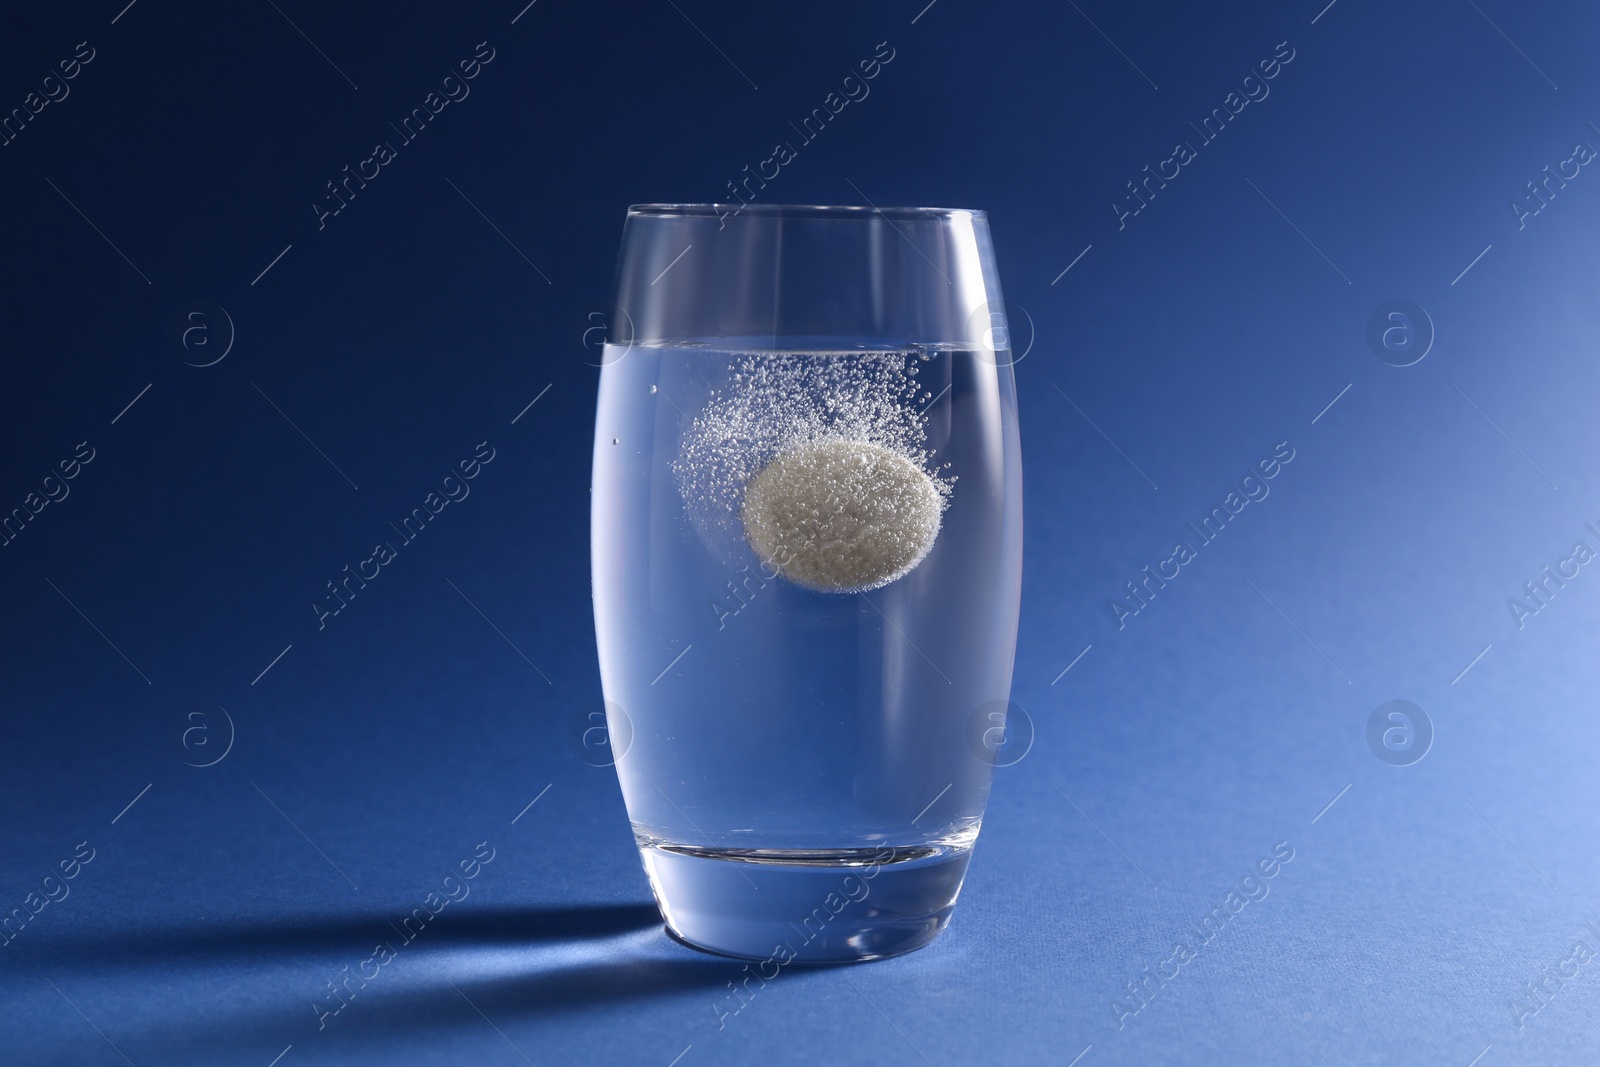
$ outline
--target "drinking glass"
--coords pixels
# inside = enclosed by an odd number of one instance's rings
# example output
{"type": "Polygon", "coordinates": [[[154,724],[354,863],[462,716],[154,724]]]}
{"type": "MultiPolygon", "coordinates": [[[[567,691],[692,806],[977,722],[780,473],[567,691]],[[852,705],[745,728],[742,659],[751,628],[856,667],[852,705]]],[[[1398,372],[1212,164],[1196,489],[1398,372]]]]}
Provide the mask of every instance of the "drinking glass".
{"type": "Polygon", "coordinates": [[[1022,520],[1013,356],[985,213],[929,208],[650,204],[628,210],[599,388],[592,484],[592,578],[599,660],[617,772],[645,869],[670,934],[696,948],[766,962],[862,960],[908,951],[930,942],[949,921],[981,823],[1010,691],[1020,594],[1022,520]]]}

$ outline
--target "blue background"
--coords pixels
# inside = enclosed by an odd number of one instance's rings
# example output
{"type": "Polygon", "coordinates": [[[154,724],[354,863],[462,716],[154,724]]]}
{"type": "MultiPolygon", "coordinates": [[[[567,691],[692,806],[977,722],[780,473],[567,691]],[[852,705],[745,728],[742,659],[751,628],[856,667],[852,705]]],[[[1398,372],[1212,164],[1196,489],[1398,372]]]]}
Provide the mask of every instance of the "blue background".
{"type": "Polygon", "coordinates": [[[386,5],[342,12],[288,0],[220,7],[114,0],[7,12],[0,38],[0,109],[14,108],[83,40],[95,57],[0,153],[6,220],[0,507],[10,513],[86,440],[95,458],[1,552],[0,913],[16,908],[85,840],[95,858],[0,951],[5,1059],[35,1063],[703,1063],[1540,1063],[1592,1063],[1600,1022],[1600,960],[1552,980],[1578,940],[1600,952],[1595,636],[1600,576],[1586,566],[1520,627],[1506,603],[1581,540],[1600,550],[1595,424],[1599,190],[1588,166],[1520,226],[1510,201],[1600,132],[1593,7],[1480,0],[1268,4],[780,3],[386,5]],[[718,1028],[741,965],[679,947],[661,933],[611,770],[587,765],[569,734],[600,701],[587,582],[589,461],[599,342],[627,203],[719,200],[884,40],[895,58],[759,196],[766,202],[924,204],[988,209],[1018,345],[1027,514],[1025,588],[1014,697],[1034,727],[1026,757],[1001,771],[953,926],[926,951],[857,968],[790,969],[718,1028]],[[1165,590],[1120,629],[1109,604],[1283,440],[1296,457],[1165,590]],[[470,889],[321,1030],[313,1006],[484,840],[495,852],[470,889]],[[357,598],[319,629],[314,603],[485,440],[495,459],[357,598]],[[483,40],[495,57],[336,217],[311,207],[483,40]],[[1127,988],[1280,841],[1295,859],[1136,1014],[1127,988]],[[1139,214],[1119,222],[1113,206],[1283,41],[1294,58],[1139,214]],[[1417,703],[1436,736],[1420,762],[1394,767],[1367,745],[1368,716],[1393,698],[1417,703]],[[1396,368],[1367,344],[1368,317],[1395,298],[1426,309],[1427,357],[1396,368]]]}

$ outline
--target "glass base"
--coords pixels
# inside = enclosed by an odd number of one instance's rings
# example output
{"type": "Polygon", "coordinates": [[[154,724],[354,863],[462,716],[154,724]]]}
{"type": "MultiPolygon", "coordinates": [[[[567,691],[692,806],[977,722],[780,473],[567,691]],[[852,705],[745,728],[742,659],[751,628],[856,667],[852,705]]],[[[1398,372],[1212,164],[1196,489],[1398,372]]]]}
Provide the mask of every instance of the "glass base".
{"type": "Polygon", "coordinates": [[[667,843],[639,836],[640,853],[670,934],[687,945],[718,954],[776,964],[865,961],[912,951],[929,943],[948,923],[970,859],[970,848],[939,845],[824,850],[711,849],[667,843]]]}

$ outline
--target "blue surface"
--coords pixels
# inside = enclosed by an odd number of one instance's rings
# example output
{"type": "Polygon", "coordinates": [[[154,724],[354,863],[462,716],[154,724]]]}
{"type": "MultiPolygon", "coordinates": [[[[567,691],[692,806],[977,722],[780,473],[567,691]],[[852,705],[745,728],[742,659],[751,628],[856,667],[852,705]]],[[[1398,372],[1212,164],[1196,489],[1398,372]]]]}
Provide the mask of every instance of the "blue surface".
{"type": "Polygon", "coordinates": [[[18,108],[85,39],[94,54],[0,153],[7,216],[0,506],[41,508],[0,552],[2,909],[45,903],[0,950],[6,1062],[77,1064],[554,1063],[1308,1063],[1583,1064],[1599,1037],[1600,854],[1596,849],[1595,567],[1584,566],[1520,624],[1506,602],[1582,542],[1600,551],[1595,428],[1599,180],[1585,164],[1533,215],[1525,184],[1600,141],[1592,7],[1493,2],[1234,4],[1204,12],[1154,4],[814,6],[495,4],[469,13],[409,5],[361,15],[284,2],[218,10],[115,0],[5,14],[0,104],[18,108]],[[1026,584],[1014,696],[1037,730],[1027,758],[1001,772],[953,927],[926,951],[853,969],[788,970],[728,1016],[739,966],[668,942],[655,918],[611,770],[586,765],[568,732],[599,700],[587,587],[588,472],[599,334],[628,202],[717,199],[886,40],[894,58],[760,194],[769,201],[980,206],[990,212],[1012,319],[1037,331],[1018,373],[1027,500],[1026,584]],[[1110,604],[1284,440],[1295,458],[1121,630],[1110,604]],[[494,58],[335,216],[323,186],[385,139],[484,40],[494,58]],[[1111,206],[1182,140],[1286,40],[1294,56],[1136,216],[1111,206]],[[355,568],[485,440],[494,459],[335,616],[324,584],[355,568]],[[1396,368],[1367,344],[1368,316],[1391,299],[1420,304],[1437,335],[1423,360],[1396,368]],[[1368,716],[1395,698],[1423,708],[1435,738],[1409,767],[1368,748],[1368,716]],[[1294,854],[1208,942],[1188,932],[1282,841],[1294,854]],[[457,895],[390,961],[367,963],[407,914],[457,895]],[[326,983],[374,975],[336,1016],[326,983]],[[94,458],[46,484],[83,441],[94,458]],[[1158,972],[1143,1006],[1125,986],[1158,972]]]}

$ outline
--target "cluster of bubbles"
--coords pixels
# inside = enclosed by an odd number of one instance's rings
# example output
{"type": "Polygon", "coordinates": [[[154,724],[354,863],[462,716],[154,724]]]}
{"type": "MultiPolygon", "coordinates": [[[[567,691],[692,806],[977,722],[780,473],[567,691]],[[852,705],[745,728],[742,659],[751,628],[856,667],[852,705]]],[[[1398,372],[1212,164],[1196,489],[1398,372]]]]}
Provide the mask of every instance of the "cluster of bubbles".
{"type": "Polygon", "coordinates": [[[925,406],[933,397],[919,386],[917,376],[926,352],[856,352],[767,352],[735,354],[727,385],[714,391],[682,435],[680,453],[672,466],[690,518],[705,540],[735,556],[746,544],[764,563],[803,587],[829,592],[855,592],[882,586],[910,572],[932,548],[955,478],[937,472],[927,441],[925,406]]]}

